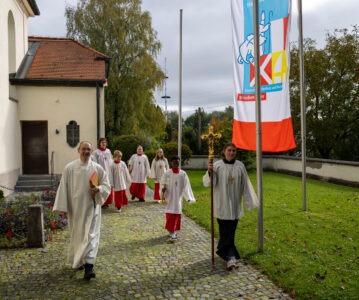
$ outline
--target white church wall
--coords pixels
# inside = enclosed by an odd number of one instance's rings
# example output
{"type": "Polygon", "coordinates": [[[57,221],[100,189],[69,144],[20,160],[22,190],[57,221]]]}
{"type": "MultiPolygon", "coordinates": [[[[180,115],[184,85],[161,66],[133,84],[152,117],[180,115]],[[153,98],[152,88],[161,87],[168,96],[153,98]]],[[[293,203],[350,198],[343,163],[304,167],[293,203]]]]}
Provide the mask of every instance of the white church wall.
{"type": "Polygon", "coordinates": [[[52,152],[54,152],[54,173],[58,174],[62,173],[64,166],[69,162],[79,157],[77,150],[77,145],[74,149],[68,145],[66,137],[66,126],[71,121],[75,121],[80,127],[80,136],[79,140],[86,140],[91,142],[96,149],[97,139],[97,124],[96,101],[96,89],[85,87],[34,87],[22,86],[18,88],[18,95],[21,100],[19,104],[19,113],[20,121],[48,121],[48,147],[49,167],[52,152]]]}
{"type": "MultiPolygon", "coordinates": [[[[1,143],[0,150],[0,185],[6,187],[13,188],[20,172],[20,149],[19,145],[20,137],[20,129],[18,119],[18,106],[16,88],[9,85],[9,73],[15,72],[21,63],[27,49],[27,10],[20,4],[23,3],[15,0],[2,0],[0,12],[0,34],[1,38],[0,47],[0,136],[1,143]]],[[[2,188],[6,196],[10,192],[9,190],[2,188]]]]}

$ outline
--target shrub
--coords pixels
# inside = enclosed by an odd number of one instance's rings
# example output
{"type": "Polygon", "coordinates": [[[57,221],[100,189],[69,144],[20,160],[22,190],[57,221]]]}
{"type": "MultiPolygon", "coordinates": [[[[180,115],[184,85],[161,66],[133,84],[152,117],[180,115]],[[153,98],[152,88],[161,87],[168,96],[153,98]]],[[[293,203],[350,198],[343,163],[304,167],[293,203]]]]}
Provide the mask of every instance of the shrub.
{"type": "Polygon", "coordinates": [[[122,160],[127,163],[131,156],[136,153],[136,150],[138,145],[142,145],[145,153],[148,149],[152,148],[151,147],[151,142],[147,139],[143,137],[132,135],[124,135],[120,136],[116,136],[111,139],[110,144],[109,146],[112,152],[115,150],[120,150],[123,154],[122,160]]]}
{"type": "Polygon", "coordinates": [[[155,158],[157,149],[155,150],[152,149],[145,151],[145,153],[148,158],[150,165],[151,165],[153,159],[155,158]]]}
{"type": "MultiPolygon", "coordinates": [[[[164,153],[168,160],[170,161],[171,157],[175,155],[178,155],[178,143],[176,142],[171,142],[164,145],[163,148],[164,153]]],[[[182,166],[183,165],[185,165],[189,160],[192,154],[192,152],[190,148],[186,144],[182,144],[181,155],[182,166]]]]}
{"type": "Polygon", "coordinates": [[[4,248],[25,247],[27,238],[28,207],[33,204],[42,204],[44,207],[44,227],[46,234],[46,241],[50,238],[56,229],[62,229],[67,225],[67,221],[61,218],[61,217],[54,213],[52,209],[56,194],[56,190],[47,190],[39,194],[20,194],[10,199],[0,199],[0,248],[4,248]]]}
{"type": "Polygon", "coordinates": [[[238,149],[236,158],[242,162],[243,162],[246,167],[247,171],[249,172],[256,169],[255,160],[256,162],[256,155],[255,151],[251,151],[239,150],[238,149]]]}
{"type": "Polygon", "coordinates": [[[4,198],[4,194],[3,190],[0,190],[0,200],[4,198]]]}

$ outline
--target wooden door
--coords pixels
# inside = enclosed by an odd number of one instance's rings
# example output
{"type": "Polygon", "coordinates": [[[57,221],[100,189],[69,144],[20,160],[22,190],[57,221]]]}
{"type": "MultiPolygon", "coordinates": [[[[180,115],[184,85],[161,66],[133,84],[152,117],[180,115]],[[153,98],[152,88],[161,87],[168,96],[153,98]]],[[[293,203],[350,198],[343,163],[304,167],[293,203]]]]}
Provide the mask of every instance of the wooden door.
{"type": "Polygon", "coordinates": [[[47,121],[22,121],[22,147],[23,169],[23,174],[49,174],[48,149],[48,126],[47,121]]]}

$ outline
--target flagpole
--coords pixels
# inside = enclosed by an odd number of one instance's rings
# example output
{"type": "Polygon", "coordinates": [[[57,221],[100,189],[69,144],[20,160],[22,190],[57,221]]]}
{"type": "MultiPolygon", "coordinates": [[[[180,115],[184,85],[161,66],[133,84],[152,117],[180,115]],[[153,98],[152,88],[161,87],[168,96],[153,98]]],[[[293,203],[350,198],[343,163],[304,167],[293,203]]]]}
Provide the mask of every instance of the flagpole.
{"type": "Polygon", "coordinates": [[[253,0],[253,10],[254,42],[255,76],[255,86],[256,120],[256,157],[257,179],[257,188],[259,204],[258,215],[258,250],[261,254],[263,251],[263,242],[264,238],[263,223],[263,204],[262,181],[262,142],[261,119],[261,95],[260,72],[260,64],[259,31],[259,22],[258,9],[259,7],[258,0],[253,0]]]}
{"type": "MultiPolygon", "coordinates": [[[[180,9],[180,27],[179,54],[179,107],[178,128],[178,155],[181,159],[182,137],[182,23],[183,9],[180,9]]],[[[181,168],[181,161],[180,159],[180,163],[179,167],[181,168]]]]}
{"type": "Polygon", "coordinates": [[[302,200],[303,210],[305,211],[307,210],[306,195],[306,108],[305,93],[304,82],[305,78],[304,71],[304,63],[303,42],[303,38],[302,15],[302,1],[298,0],[298,19],[299,41],[298,45],[299,51],[300,85],[300,93],[301,115],[301,137],[302,143],[301,147],[302,169],[302,200]]]}

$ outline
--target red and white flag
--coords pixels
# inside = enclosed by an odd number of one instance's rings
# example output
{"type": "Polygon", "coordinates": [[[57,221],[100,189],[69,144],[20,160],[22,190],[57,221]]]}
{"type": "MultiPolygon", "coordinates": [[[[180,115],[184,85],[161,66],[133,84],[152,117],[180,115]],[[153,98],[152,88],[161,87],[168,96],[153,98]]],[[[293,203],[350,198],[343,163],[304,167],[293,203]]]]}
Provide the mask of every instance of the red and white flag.
{"type": "MultiPolygon", "coordinates": [[[[262,134],[262,152],[281,152],[296,148],[293,132],[292,121],[290,112],[289,89],[289,31],[291,4],[291,0],[261,0],[259,4],[259,22],[258,26],[260,55],[261,112],[262,120],[261,126],[262,134]]],[[[231,8],[232,12],[233,59],[234,71],[234,115],[232,140],[238,148],[249,150],[256,150],[256,130],[254,46],[253,9],[253,0],[232,0],[231,8]]]]}

